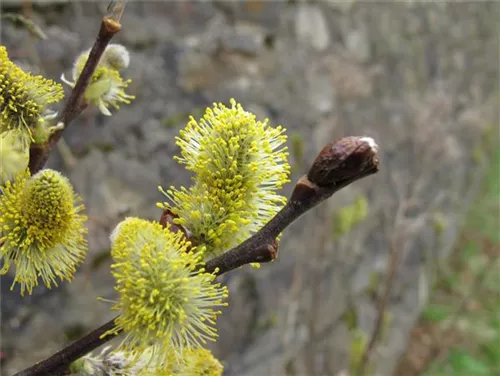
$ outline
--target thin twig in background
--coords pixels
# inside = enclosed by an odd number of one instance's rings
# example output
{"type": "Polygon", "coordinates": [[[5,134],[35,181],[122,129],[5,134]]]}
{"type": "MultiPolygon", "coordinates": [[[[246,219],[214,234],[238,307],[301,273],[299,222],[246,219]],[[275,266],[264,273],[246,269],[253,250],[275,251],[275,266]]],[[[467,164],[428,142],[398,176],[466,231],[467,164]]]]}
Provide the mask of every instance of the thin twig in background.
{"type": "MultiPolygon", "coordinates": [[[[370,365],[371,358],[384,329],[387,312],[391,295],[401,258],[404,253],[405,245],[410,232],[414,234],[426,223],[427,215],[423,214],[411,219],[407,218],[405,214],[414,201],[413,196],[408,196],[406,187],[400,186],[398,177],[393,174],[392,171],[388,171],[388,181],[392,186],[397,199],[398,205],[394,214],[387,212],[382,218],[387,236],[390,239],[388,248],[387,270],[383,292],[377,306],[377,314],[374,327],[364,351],[359,364],[356,375],[359,376],[364,376],[370,365]],[[391,217],[391,224],[385,222],[391,217]]],[[[440,198],[436,196],[436,201],[440,198]]]]}
{"type": "Polygon", "coordinates": [[[23,27],[27,29],[32,35],[38,38],[43,40],[47,39],[47,36],[40,26],[38,25],[32,20],[19,14],[7,12],[0,15],[0,20],[6,20],[11,21],[14,25],[18,25],[23,27]]]}
{"type": "MultiPolygon", "coordinates": [[[[312,262],[312,272],[309,277],[311,280],[311,302],[309,316],[307,325],[309,333],[308,340],[308,344],[304,350],[307,364],[307,368],[312,374],[317,374],[317,364],[316,360],[318,355],[318,338],[320,334],[318,328],[320,320],[319,314],[322,308],[322,271],[325,266],[325,255],[327,252],[329,232],[324,229],[316,228],[317,233],[315,235],[312,244],[313,249],[310,250],[310,262],[312,262]]],[[[331,221],[332,217],[329,213],[327,205],[317,209],[317,214],[327,230],[332,227],[331,221]]]]}
{"type": "MultiPolygon", "coordinates": [[[[276,259],[278,246],[275,238],[290,224],[307,211],[330,197],[336,192],[355,181],[378,172],[379,163],[377,146],[372,139],[364,137],[345,137],[324,147],[309,170],[308,174],[299,179],[290,198],[285,206],[263,227],[255,234],[242,243],[231,250],[207,262],[204,270],[220,275],[246,264],[256,262],[268,262],[276,259]]],[[[55,375],[64,370],[74,361],[120,334],[120,330],[114,326],[115,318],[48,358],[13,376],[28,376],[55,375]],[[114,333],[109,334],[112,328],[114,333]]]]}
{"type": "Polygon", "coordinates": [[[393,284],[398,266],[401,253],[397,248],[393,239],[390,246],[388,261],[388,272],[383,295],[381,300],[378,305],[377,316],[374,329],[361,359],[357,375],[360,376],[364,376],[367,367],[370,361],[371,356],[381,335],[384,324],[386,311],[388,306],[393,284]]]}

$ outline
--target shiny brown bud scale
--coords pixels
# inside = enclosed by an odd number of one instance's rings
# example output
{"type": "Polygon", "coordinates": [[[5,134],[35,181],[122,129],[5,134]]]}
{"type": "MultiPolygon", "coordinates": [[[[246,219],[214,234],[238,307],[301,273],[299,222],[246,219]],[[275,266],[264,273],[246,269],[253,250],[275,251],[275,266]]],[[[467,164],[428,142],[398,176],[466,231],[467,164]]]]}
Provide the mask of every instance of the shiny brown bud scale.
{"type": "Polygon", "coordinates": [[[334,142],[327,144],[318,155],[307,175],[308,179],[313,183],[321,187],[339,185],[358,176],[374,173],[378,170],[378,147],[372,138],[366,137],[344,137],[334,142]]]}

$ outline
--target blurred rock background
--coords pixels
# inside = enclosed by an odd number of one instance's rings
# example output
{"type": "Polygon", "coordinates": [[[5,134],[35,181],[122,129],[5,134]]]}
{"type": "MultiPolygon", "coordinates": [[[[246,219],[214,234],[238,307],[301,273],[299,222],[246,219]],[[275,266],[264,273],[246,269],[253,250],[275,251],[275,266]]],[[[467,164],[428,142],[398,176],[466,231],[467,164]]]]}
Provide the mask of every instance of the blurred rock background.
{"type": "MultiPolygon", "coordinates": [[[[189,184],[189,175],[171,158],[178,151],[174,138],[192,113],[198,117],[209,104],[234,97],[248,110],[288,129],[294,181],[300,177],[321,147],[329,141],[349,134],[373,136],[381,148],[381,172],[348,187],[292,225],[281,239],[279,261],[256,270],[247,266],[224,277],[231,290],[230,305],[220,320],[220,339],[213,350],[225,364],[226,375],[341,375],[359,356],[359,344],[368,342],[375,327],[390,264],[395,271],[370,369],[380,376],[391,375],[407,344],[409,333],[428,298],[430,287],[438,266],[454,246],[464,213],[475,199],[490,145],[498,145],[498,37],[499,3],[471,3],[370,3],[351,1],[246,1],[129,2],[122,20],[123,29],[113,41],[128,46],[133,56],[127,74],[133,81],[128,91],[138,98],[108,118],[91,108],[63,134],[77,161],[71,166],[64,163],[58,150],[53,152],[49,166],[64,170],[85,200],[89,217],[89,254],[75,281],[50,291],[38,288],[33,296],[23,298],[10,290],[11,276],[1,276],[1,340],[2,374],[9,375],[41,359],[113,317],[108,304],[95,298],[114,299],[113,280],[109,273],[109,231],[128,214],[156,219],[161,215],[154,203],[163,199],[156,186],[189,184]]],[[[0,42],[8,47],[10,57],[31,70],[58,80],[62,72],[69,76],[73,59],[82,50],[91,47],[107,2],[65,1],[2,1],[2,12],[21,13],[35,21],[49,37],[42,41],[2,19],[0,42]]],[[[289,194],[294,184],[289,184],[284,193],[289,194]]]]}

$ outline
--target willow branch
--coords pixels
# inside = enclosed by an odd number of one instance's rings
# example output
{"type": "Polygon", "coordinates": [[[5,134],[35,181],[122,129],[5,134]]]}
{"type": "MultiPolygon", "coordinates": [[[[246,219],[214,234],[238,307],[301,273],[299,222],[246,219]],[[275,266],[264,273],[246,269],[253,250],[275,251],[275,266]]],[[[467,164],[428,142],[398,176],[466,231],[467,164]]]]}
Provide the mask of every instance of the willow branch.
{"type": "Polygon", "coordinates": [[[78,340],[44,360],[14,375],[15,376],[35,376],[50,375],[54,376],[63,375],[71,363],[96,348],[117,336],[119,334],[117,333],[106,334],[115,327],[115,318],[78,340]]]}
{"type": "Polygon", "coordinates": [[[207,271],[222,274],[246,264],[254,262],[266,262],[274,260],[277,255],[277,246],[273,247],[276,237],[289,225],[304,213],[330,197],[336,192],[355,181],[378,172],[378,148],[372,139],[364,137],[345,137],[324,147],[314,162],[308,173],[297,182],[291,197],[285,206],[259,231],[251,237],[233,249],[207,262],[206,267],[207,271]]]}
{"type": "MultiPolygon", "coordinates": [[[[377,153],[378,147],[371,138],[363,137],[345,137],[324,147],[317,157],[307,174],[298,180],[288,203],[263,227],[255,234],[239,245],[226,253],[207,262],[205,266],[206,271],[220,275],[246,264],[256,262],[267,262],[277,259],[278,247],[276,238],[284,229],[305,212],[322,202],[341,189],[355,181],[377,172],[379,161],[377,153]]],[[[114,327],[115,318],[47,359],[28,369],[13,376],[22,376],[57,375],[56,371],[64,370],[74,361],[105,343],[118,335],[120,332],[117,327],[111,335],[108,331],[114,327]]],[[[170,221],[168,212],[163,214],[161,222],[170,221]]]]}
{"type": "Polygon", "coordinates": [[[63,128],[59,129],[52,133],[48,141],[43,144],[32,144],[30,148],[29,167],[31,175],[41,170],[48,160],[50,152],[62,136],[63,132],[78,115],[86,108],[87,104],[84,98],[85,91],[88,86],[101,57],[110,41],[115,34],[120,31],[121,25],[119,22],[125,6],[125,0],[112,1],[108,9],[108,13],[102,19],[99,31],[86,63],[65,105],[58,122],[63,124],[63,128]]]}

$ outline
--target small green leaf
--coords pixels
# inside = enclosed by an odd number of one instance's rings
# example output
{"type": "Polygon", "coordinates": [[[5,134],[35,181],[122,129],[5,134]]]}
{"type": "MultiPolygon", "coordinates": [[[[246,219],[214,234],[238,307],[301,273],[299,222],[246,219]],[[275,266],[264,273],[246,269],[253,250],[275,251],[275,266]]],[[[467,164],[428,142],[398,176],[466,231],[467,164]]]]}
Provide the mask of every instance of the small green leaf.
{"type": "Polygon", "coordinates": [[[435,305],[428,305],[423,312],[423,317],[427,320],[433,322],[438,322],[442,321],[447,318],[450,314],[450,308],[445,306],[435,305]]]}
{"type": "Polygon", "coordinates": [[[459,349],[453,349],[450,351],[449,360],[451,365],[456,374],[465,375],[483,376],[488,376],[492,375],[488,366],[488,365],[472,356],[467,352],[463,350],[459,349]]]}

